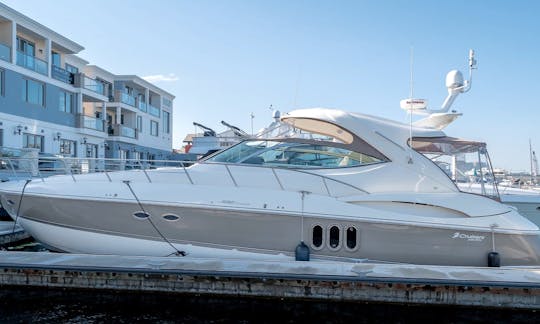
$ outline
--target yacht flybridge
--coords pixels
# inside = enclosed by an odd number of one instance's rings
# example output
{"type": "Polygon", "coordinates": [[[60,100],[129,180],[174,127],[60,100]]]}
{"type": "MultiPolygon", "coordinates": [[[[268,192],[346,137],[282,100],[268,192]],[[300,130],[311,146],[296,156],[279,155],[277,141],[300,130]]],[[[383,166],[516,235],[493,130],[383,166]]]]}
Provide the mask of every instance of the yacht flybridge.
{"type": "Polygon", "coordinates": [[[537,226],[521,216],[515,209],[483,196],[460,192],[452,180],[431,160],[409,147],[410,134],[414,138],[448,139],[441,130],[417,127],[371,116],[331,109],[315,108],[296,110],[281,116],[281,121],[311,136],[291,136],[268,139],[248,139],[187,168],[164,168],[54,176],[40,180],[2,183],[0,189],[2,205],[35,239],[56,250],[78,253],[167,256],[182,255],[217,257],[239,257],[280,260],[294,257],[298,246],[308,250],[310,258],[356,262],[368,260],[425,264],[485,266],[494,265],[492,257],[498,253],[501,265],[540,265],[540,232],[537,226]]]}

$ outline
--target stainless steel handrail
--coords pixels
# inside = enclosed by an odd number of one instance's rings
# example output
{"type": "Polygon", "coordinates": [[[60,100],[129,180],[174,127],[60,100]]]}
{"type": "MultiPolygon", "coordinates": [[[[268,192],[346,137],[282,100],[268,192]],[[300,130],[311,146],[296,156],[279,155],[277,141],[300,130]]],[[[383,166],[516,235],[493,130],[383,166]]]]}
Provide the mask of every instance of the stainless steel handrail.
{"type": "MultiPolygon", "coordinates": [[[[229,170],[228,166],[232,166],[236,165],[238,166],[255,168],[272,169],[275,177],[277,178],[281,188],[284,190],[280,180],[275,170],[282,170],[296,172],[313,176],[323,179],[323,181],[327,180],[338,183],[356,190],[361,192],[365,194],[369,194],[369,192],[358,187],[340,180],[336,179],[323,175],[307,171],[294,168],[283,168],[271,166],[264,166],[248,164],[233,164],[217,162],[204,162],[201,164],[214,165],[225,165],[229,170]]],[[[329,189],[326,183],[324,184],[329,194],[329,189]]]]}
{"type": "MultiPolygon", "coordinates": [[[[89,173],[104,173],[108,181],[112,182],[111,172],[126,170],[133,168],[141,170],[149,183],[153,183],[151,174],[147,172],[153,168],[166,167],[172,165],[175,169],[180,170],[185,174],[190,184],[194,185],[196,184],[186,165],[196,163],[196,161],[152,160],[122,159],[94,158],[48,157],[28,158],[16,157],[0,157],[0,160],[5,160],[9,166],[13,176],[17,178],[28,178],[17,176],[17,172],[23,173],[32,177],[39,177],[44,182],[48,175],[57,175],[61,174],[70,175],[73,181],[77,182],[76,174],[89,173]],[[50,164],[48,167],[40,169],[39,163],[50,164]],[[25,165],[30,170],[24,170],[25,165]],[[55,167],[58,163],[62,167],[55,167]],[[88,166],[93,164],[93,168],[88,166]],[[34,163],[33,167],[30,163],[34,163]]],[[[272,166],[266,166],[243,164],[235,164],[215,162],[202,162],[201,165],[218,165],[223,166],[235,187],[240,187],[238,182],[231,167],[235,166],[239,166],[251,168],[257,168],[270,169],[281,190],[286,190],[284,184],[277,171],[282,172],[292,172],[304,174],[319,178],[322,182],[321,186],[329,197],[333,195],[327,182],[336,183],[350,188],[365,194],[369,194],[369,192],[349,183],[323,175],[304,170],[292,168],[283,168],[272,166]]]]}

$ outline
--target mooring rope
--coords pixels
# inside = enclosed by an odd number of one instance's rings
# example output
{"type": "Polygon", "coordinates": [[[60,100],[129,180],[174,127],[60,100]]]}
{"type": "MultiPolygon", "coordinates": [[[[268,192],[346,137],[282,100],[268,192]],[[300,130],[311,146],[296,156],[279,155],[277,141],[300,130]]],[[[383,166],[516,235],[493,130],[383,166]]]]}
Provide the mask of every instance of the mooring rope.
{"type": "Polygon", "coordinates": [[[26,187],[32,180],[31,179],[27,179],[22,189],[21,194],[21,195],[18,206],[14,223],[12,230],[12,235],[15,231],[15,230],[19,216],[20,211],[24,195],[26,187]]]}
{"type": "Polygon", "coordinates": [[[176,255],[177,256],[186,256],[186,252],[185,251],[181,251],[175,248],[173,244],[165,237],[153,222],[150,217],[150,214],[146,212],[142,204],[135,193],[130,184],[130,181],[124,179],[123,183],[125,183],[134,197],[138,204],[141,210],[147,215],[148,215],[147,219],[148,219],[150,223],[163,240],[171,246],[171,248],[175,250],[176,251],[166,256],[176,255]]]}

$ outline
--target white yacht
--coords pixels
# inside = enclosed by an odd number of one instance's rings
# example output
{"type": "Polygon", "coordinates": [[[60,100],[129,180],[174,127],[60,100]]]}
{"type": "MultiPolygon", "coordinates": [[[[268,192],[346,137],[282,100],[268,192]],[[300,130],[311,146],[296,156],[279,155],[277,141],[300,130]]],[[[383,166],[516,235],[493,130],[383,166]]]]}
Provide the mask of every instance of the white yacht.
{"type": "Polygon", "coordinates": [[[441,130],[417,127],[367,115],[330,109],[314,108],[293,111],[281,116],[281,121],[314,136],[308,137],[284,137],[269,139],[249,139],[213,155],[187,168],[165,168],[55,176],[29,182],[9,182],[0,184],[1,201],[7,210],[35,239],[56,250],[80,253],[165,256],[170,255],[187,255],[223,258],[238,257],[282,260],[295,257],[295,250],[308,250],[310,258],[356,262],[368,260],[425,264],[483,266],[492,265],[496,253],[502,266],[540,265],[540,232],[538,227],[523,217],[513,208],[483,196],[461,192],[443,170],[425,156],[409,147],[408,143],[418,143],[420,138],[452,142],[441,130]]]}

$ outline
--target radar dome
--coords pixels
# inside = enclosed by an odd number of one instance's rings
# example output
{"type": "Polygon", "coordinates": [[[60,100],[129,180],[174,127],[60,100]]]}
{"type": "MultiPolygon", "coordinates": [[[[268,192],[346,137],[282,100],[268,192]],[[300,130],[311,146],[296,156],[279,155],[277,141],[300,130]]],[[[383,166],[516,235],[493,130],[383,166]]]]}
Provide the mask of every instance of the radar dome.
{"type": "Polygon", "coordinates": [[[449,90],[458,88],[463,86],[464,85],[464,81],[463,76],[461,72],[457,70],[452,70],[447,74],[446,79],[446,86],[449,90]]]}

